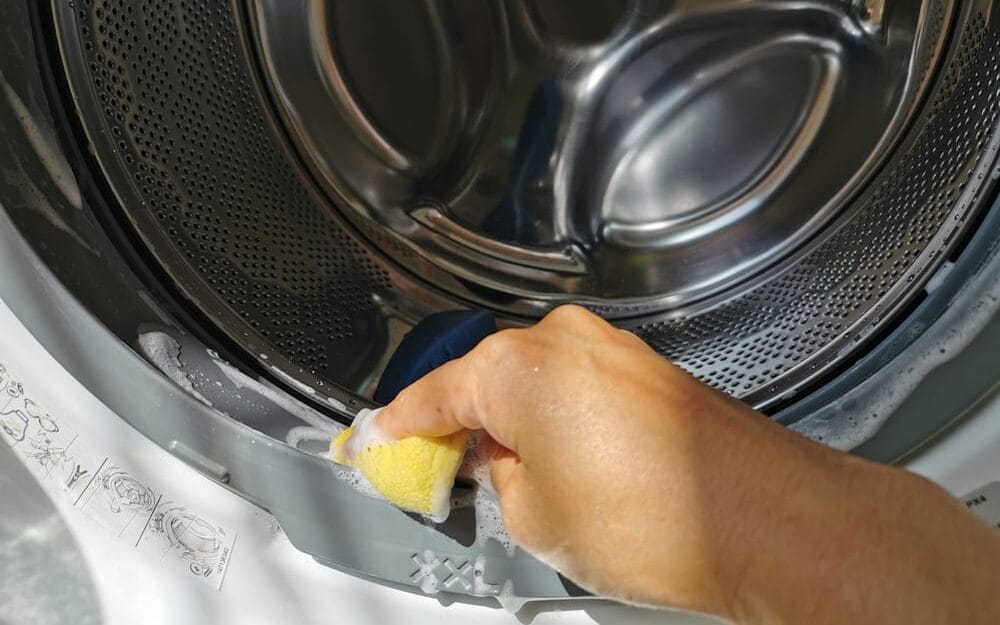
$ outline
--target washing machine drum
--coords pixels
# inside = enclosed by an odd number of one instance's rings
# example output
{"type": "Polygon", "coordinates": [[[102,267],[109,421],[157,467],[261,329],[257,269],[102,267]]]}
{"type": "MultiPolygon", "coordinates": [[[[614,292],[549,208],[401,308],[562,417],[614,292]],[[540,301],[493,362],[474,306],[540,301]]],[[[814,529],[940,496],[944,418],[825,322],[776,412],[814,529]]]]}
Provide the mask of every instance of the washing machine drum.
{"type": "Polygon", "coordinates": [[[956,3],[937,1],[780,3],[649,3],[649,8],[624,0],[578,3],[549,0],[524,3],[256,2],[248,7],[84,0],[55,4],[55,28],[68,91],[83,136],[116,204],[115,216],[172,288],[241,350],[337,397],[369,395],[387,356],[410,325],[433,311],[469,307],[492,308],[513,324],[529,323],[562,302],[579,302],[643,337],[661,353],[702,379],[761,408],[775,407],[855,357],[857,349],[918,300],[929,276],[946,260],[977,216],[997,113],[997,54],[988,2],[958,15],[956,3]]]}
{"type": "MultiPolygon", "coordinates": [[[[151,358],[194,339],[214,351],[203,357],[190,350],[172,364],[196,368],[215,354],[245,375],[293,394],[312,410],[346,421],[358,406],[367,405],[387,360],[409,328],[432,312],[466,308],[494,310],[502,326],[530,324],[561,303],[577,302],[645,339],[654,349],[703,380],[793,425],[885,369],[922,335],[995,256],[998,216],[993,207],[1000,108],[1000,31],[994,2],[937,0],[770,2],[622,0],[505,2],[264,0],[238,2],[75,0],[32,9],[29,26],[59,142],[83,191],[52,202],[70,205],[61,230],[49,219],[12,215],[67,286],[135,349],[151,358]],[[94,256],[75,251],[81,208],[88,214],[86,243],[116,268],[94,275],[94,256]],[[137,291],[109,286],[126,272],[143,286],[137,291]],[[44,229],[64,239],[59,252],[39,242],[44,229]],[[157,311],[159,325],[127,316],[140,308],[157,311]],[[183,332],[162,330],[168,315],[183,332]]],[[[870,435],[879,411],[830,410],[815,431],[850,447],[870,435]]],[[[234,407],[228,415],[283,441],[298,422],[234,407]]],[[[212,391],[198,374],[181,374],[183,386],[205,397],[212,391]]]]}

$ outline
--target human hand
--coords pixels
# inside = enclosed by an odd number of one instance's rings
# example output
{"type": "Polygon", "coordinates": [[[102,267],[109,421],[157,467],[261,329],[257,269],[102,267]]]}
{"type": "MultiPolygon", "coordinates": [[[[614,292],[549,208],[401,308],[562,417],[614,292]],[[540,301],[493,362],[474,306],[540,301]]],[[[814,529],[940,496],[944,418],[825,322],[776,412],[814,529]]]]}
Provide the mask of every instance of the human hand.
{"type": "MultiPolygon", "coordinates": [[[[561,307],[532,328],[502,331],[486,339],[465,357],[443,365],[407,389],[377,416],[380,429],[392,436],[443,436],[463,429],[485,430],[494,441],[491,472],[507,528],[520,545],[593,592],[639,603],[674,605],[744,622],[895,622],[899,614],[915,612],[907,623],[923,622],[928,612],[900,608],[881,619],[901,589],[883,582],[921,562],[920,551],[906,542],[936,526],[946,537],[954,524],[981,540],[994,538],[985,525],[968,517],[945,493],[917,477],[859,460],[797,436],[741,403],[701,383],[654,352],[639,339],[576,307],[561,307]],[[848,591],[845,576],[865,589],[848,591]]],[[[943,568],[909,586],[926,597],[941,593],[943,568]]],[[[936,622],[956,622],[946,610],[936,622]]]]}

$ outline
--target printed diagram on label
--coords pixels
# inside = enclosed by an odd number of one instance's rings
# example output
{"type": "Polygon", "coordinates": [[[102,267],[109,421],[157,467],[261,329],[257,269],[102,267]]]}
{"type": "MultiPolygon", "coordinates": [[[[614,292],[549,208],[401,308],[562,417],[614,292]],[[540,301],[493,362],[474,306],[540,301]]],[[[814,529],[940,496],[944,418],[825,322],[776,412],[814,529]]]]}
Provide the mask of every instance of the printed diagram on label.
{"type": "Polygon", "coordinates": [[[44,435],[37,438],[33,438],[29,439],[28,444],[29,448],[26,452],[27,456],[35,461],[46,474],[50,473],[55,468],[60,467],[68,461],[68,447],[61,446],[50,437],[44,435]]]}
{"type": "Polygon", "coordinates": [[[0,395],[0,428],[14,441],[11,445],[26,439],[30,420],[23,410],[23,387],[20,383],[10,379],[5,368],[0,363],[0,381],[3,391],[0,395]]]}
{"type": "Polygon", "coordinates": [[[164,563],[219,589],[224,579],[237,535],[168,497],[142,477],[87,444],[27,395],[22,384],[14,379],[4,364],[0,362],[0,438],[22,458],[29,470],[67,496],[72,505],[122,540],[164,563]]]}
{"type": "Polygon", "coordinates": [[[59,472],[72,461],[73,455],[71,449],[76,442],[76,437],[63,428],[31,398],[24,395],[22,384],[10,381],[0,394],[0,428],[9,438],[9,444],[28,460],[29,469],[43,477],[49,477],[54,471],[59,472]]]}
{"type": "Polygon", "coordinates": [[[90,485],[77,502],[77,506],[89,516],[123,539],[136,543],[142,535],[159,498],[158,494],[134,477],[107,460],[95,475],[90,485]]]}
{"type": "Polygon", "coordinates": [[[157,557],[162,561],[169,561],[186,568],[189,573],[219,585],[231,555],[236,536],[222,527],[171,501],[162,501],[154,511],[146,531],[139,542],[138,548],[157,557]]]}

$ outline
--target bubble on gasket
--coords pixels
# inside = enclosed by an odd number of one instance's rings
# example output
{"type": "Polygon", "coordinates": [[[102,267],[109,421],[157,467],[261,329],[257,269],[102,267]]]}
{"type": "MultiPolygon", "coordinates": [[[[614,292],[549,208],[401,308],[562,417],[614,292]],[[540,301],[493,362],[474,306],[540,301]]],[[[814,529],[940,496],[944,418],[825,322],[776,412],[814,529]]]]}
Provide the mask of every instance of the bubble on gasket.
{"type": "Polygon", "coordinates": [[[507,530],[502,517],[499,501],[488,491],[481,487],[476,489],[474,502],[476,525],[476,545],[480,547],[485,546],[487,540],[491,538],[501,544],[509,555],[513,555],[517,545],[507,530]]]}
{"type": "Polygon", "coordinates": [[[142,352],[150,362],[185,391],[189,394],[208,406],[213,406],[212,402],[196,390],[186,371],[180,359],[181,346],[174,338],[163,332],[153,331],[140,334],[138,340],[142,352]]]}
{"type": "MultiPolygon", "coordinates": [[[[835,402],[790,427],[807,437],[839,449],[851,449],[870,439],[934,369],[953,359],[970,345],[1000,309],[1000,271],[992,270],[990,266],[969,281],[950,306],[935,323],[914,338],[913,345],[881,369],[878,375],[872,376],[835,402]]],[[[998,260],[993,261],[991,266],[999,265],[998,260]]]]}

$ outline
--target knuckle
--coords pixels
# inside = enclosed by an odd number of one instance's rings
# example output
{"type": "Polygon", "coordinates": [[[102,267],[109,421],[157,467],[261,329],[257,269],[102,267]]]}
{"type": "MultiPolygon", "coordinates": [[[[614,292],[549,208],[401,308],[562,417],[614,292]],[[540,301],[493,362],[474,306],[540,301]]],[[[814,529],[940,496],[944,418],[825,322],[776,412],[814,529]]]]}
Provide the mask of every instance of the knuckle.
{"type": "Polygon", "coordinates": [[[391,403],[398,409],[402,410],[411,403],[415,393],[413,389],[413,384],[400,391],[391,403]]]}
{"type": "Polygon", "coordinates": [[[477,353],[485,362],[486,367],[502,363],[507,363],[513,359],[519,358],[522,350],[521,342],[517,336],[517,330],[502,330],[487,337],[480,342],[476,349],[477,353]]]}
{"type": "Polygon", "coordinates": [[[539,325],[566,330],[593,336],[607,336],[609,332],[613,332],[616,329],[601,317],[578,305],[564,305],[550,311],[539,325]]]}
{"type": "Polygon", "coordinates": [[[584,308],[580,306],[572,304],[567,304],[555,308],[546,315],[545,320],[560,323],[582,323],[586,322],[591,323],[599,318],[584,308]]]}
{"type": "Polygon", "coordinates": [[[625,342],[635,346],[647,349],[652,349],[648,343],[641,337],[628,329],[618,329],[619,334],[618,336],[625,342]]]}

